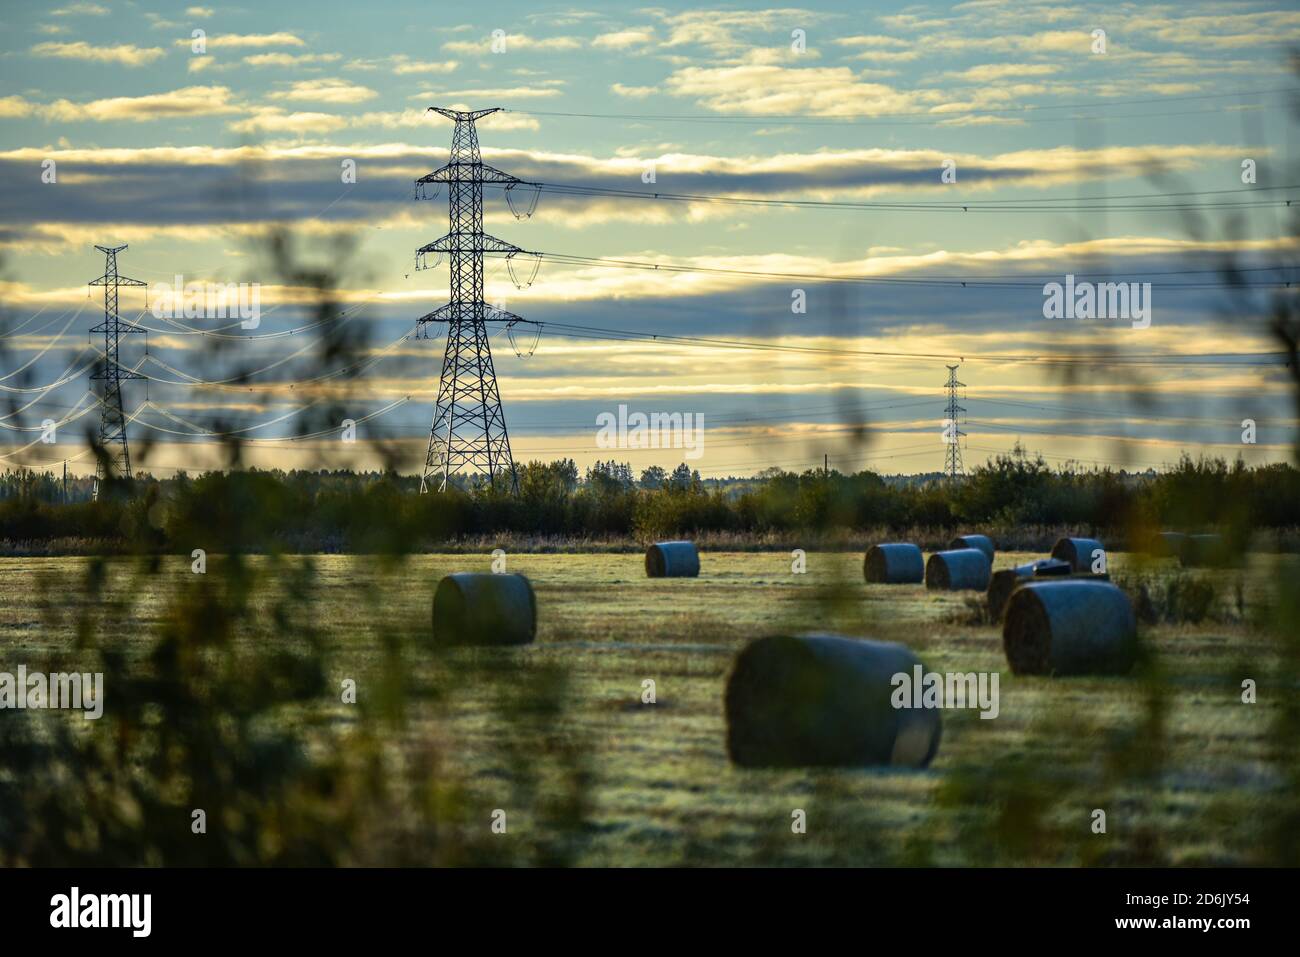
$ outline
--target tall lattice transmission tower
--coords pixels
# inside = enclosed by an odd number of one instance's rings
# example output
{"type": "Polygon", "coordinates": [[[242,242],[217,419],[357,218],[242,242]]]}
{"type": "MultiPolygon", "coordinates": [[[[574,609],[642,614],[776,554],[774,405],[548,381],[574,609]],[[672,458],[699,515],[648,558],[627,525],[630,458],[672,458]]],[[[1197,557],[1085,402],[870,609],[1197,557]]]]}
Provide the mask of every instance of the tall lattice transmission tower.
{"type": "Polygon", "coordinates": [[[101,251],[107,256],[103,276],[90,281],[89,286],[104,286],[104,321],[91,329],[91,333],[104,332],[103,362],[90,378],[103,381],[101,420],[98,441],[100,452],[93,495],[98,500],[103,483],[119,479],[130,479],[132,475],[125,417],[122,400],[122,381],[146,378],[135,371],[122,368],[119,360],[121,335],[145,331],[134,325],[120,320],[118,286],[146,286],[144,282],[120,275],[117,269],[117,254],[128,246],[108,247],[96,245],[96,249],[101,251]]]}
{"type": "Polygon", "coordinates": [[[537,256],[483,232],[483,184],[503,187],[517,218],[527,218],[515,207],[511,192],[516,186],[536,187],[482,162],[475,121],[500,109],[461,111],[434,107],[429,109],[455,122],[449,163],[416,181],[416,198],[435,198],[441,183],[448,185],[449,233],[416,251],[416,269],[430,268],[447,256],[450,271],[448,303],[417,320],[418,335],[427,338],[428,323],[447,323],[447,340],[420,492],[427,492],[431,485],[445,491],[451,476],[461,472],[485,474],[493,487],[508,475],[511,491],[517,491],[518,483],[490,349],[488,323],[505,323],[507,329],[526,320],[484,301],[484,255],[503,255],[509,264],[517,255],[537,256]]]}
{"type": "Polygon", "coordinates": [[[965,384],[957,380],[956,375],[959,365],[946,366],[950,373],[946,382],[947,398],[946,416],[944,421],[943,435],[946,446],[945,472],[950,480],[963,474],[963,467],[960,440],[966,433],[960,430],[960,416],[967,410],[958,404],[958,388],[965,388],[965,384]]]}

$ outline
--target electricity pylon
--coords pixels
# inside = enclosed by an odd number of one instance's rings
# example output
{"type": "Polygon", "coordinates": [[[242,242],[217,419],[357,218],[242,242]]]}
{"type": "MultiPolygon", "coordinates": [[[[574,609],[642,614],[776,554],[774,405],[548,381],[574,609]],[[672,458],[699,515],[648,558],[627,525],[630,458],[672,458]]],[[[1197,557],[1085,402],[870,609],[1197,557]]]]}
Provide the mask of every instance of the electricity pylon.
{"type": "Polygon", "coordinates": [[[104,322],[90,329],[91,333],[104,332],[104,363],[90,378],[103,380],[101,420],[98,443],[100,449],[93,495],[98,500],[102,483],[124,478],[129,480],[132,476],[124,410],[122,400],[122,381],[146,378],[136,372],[122,368],[119,361],[120,336],[124,333],[142,333],[143,329],[120,320],[118,286],[146,286],[145,282],[118,275],[116,254],[128,246],[108,247],[94,246],[106,255],[105,273],[88,285],[104,287],[104,322]]]}
{"type": "Polygon", "coordinates": [[[416,268],[427,268],[427,257],[448,255],[450,272],[449,302],[416,321],[422,336],[427,323],[447,322],[447,341],[420,491],[425,493],[435,482],[439,491],[446,490],[450,476],[462,472],[485,473],[493,487],[507,472],[511,491],[517,491],[518,484],[489,344],[488,322],[505,322],[508,328],[525,319],[484,302],[484,254],[498,254],[510,258],[526,251],[483,232],[483,184],[488,183],[510,189],[525,182],[482,162],[475,121],[500,109],[459,111],[434,107],[429,109],[456,122],[448,164],[416,181],[416,198],[426,198],[425,188],[431,184],[448,183],[449,234],[416,250],[416,268]]]}
{"type": "Polygon", "coordinates": [[[964,474],[959,440],[966,435],[959,429],[959,414],[967,411],[958,404],[957,389],[966,386],[955,378],[958,365],[948,366],[949,376],[946,385],[948,399],[943,433],[946,446],[945,472],[950,480],[964,474]]]}

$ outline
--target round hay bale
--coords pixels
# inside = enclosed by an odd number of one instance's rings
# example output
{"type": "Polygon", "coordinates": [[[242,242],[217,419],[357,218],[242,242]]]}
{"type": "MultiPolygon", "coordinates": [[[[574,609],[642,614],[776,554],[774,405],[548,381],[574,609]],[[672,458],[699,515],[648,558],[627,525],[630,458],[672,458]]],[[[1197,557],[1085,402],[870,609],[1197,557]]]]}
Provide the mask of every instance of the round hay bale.
{"type": "Polygon", "coordinates": [[[435,590],[432,612],[433,641],[436,646],[479,645],[518,645],[532,643],[536,633],[536,598],[529,580],[520,574],[456,573],[443,577],[435,590]]]}
{"type": "Polygon", "coordinates": [[[1124,674],[1131,670],[1137,655],[1136,621],[1128,596],[1115,585],[1099,579],[1071,578],[1058,580],[1029,581],[1014,590],[1007,604],[1003,626],[1003,644],[1008,662],[1015,674],[1090,675],[1124,674]]]}
{"type": "Polygon", "coordinates": [[[1093,560],[1093,552],[1098,549],[1104,550],[1102,543],[1096,540],[1083,538],[1061,538],[1055,544],[1052,550],[1051,557],[1069,562],[1074,572],[1091,572],[1093,560]]]}
{"type": "Polygon", "coordinates": [[[912,672],[921,663],[911,650],[900,644],[822,634],[795,636],[765,637],[749,643],[737,656],[727,681],[724,704],[727,721],[727,746],[732,762],[748,767],[853,766],[888,765],[923,768],[937,752],[941,730],[940,709],[893,707],[894,675],[912,672]]]}
{"type": "Polygon", "coordinates": [[[1167,558],[1180,557],[1185,543],[1188,537],[1186,534],[1177,532],[1159,532],[1152,536],[1148,544],[1147,552],[1150,556],[1167,558]]]}
{"type": "Polygon", "coordinates": [[[925,573],[925,561],[922,551],[918,546],[908,543],[886,543],[873,545],[866,553],[864,561],[864,577],[867,582],[894,584],[919,584],[923,581],[925,573]]]}
{"type": "Polygon", "coordinates": [[[925,572],[926,588],[944,590],[962,590],[966,589],[985,590],[989,586],[991,574],[991,563],[983,551],[975,548],[970,548],[933,553],[927,562],[925,572]]]}
{"type": "Polygon", "coordinates": [[[693,541],[671,541],[653,544],[647,550],[645,560],[647,577],[698,577],[700,570],[699,556],[693,541]]]}
{"type": "Polygon", "coordinates": [[[1186,567],[1224,567],[1232,564],[1232,557],[1225,541],[1222,536],[1216,533],[1187,535],[1181,545],[1179,553],[1180,564],[1186,567]]]}
{"type": "Polygon", "coordinates": [[[977,548],[985,553],[991,565],[995,556],[995,549],[992,541],[988,536],[977,534],[970,534],[954,538],[948,545],[948,550],[957,550],[969,548],[977,548]]]}
{"type": "Polygon", "coordinates": [[[1066,574],[1070,572],[1070,564],[1056,559],[1041,559],[1027,564],[1008,569],[999,570],[992,573],[987,592],[987,600],[990,617],[994,620],[1000,620],[1007,601],[1018,584],[1031,578],[1066,574]]]}

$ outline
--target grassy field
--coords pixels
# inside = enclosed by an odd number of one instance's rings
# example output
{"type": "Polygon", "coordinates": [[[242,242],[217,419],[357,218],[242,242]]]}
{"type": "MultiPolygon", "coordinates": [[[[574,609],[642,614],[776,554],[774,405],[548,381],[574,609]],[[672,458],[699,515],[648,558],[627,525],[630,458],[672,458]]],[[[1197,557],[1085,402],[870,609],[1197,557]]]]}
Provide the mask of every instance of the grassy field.
{"type": "MultiPolygon", "coordinates": [[[[454,653],[449,660],[423,650],[433,584],[448,571],[488,571],[489,556],[420,555],[393,566],[366,555],[291,558],[315,566],[312,618],[331,645],[331,681],[354,678],[362,704],[393,676],[392,635],[410,642],[399,666],[412,694],[400,735],[408,747],[435,742],[446,770],[463,783],[468,826],[488,828],[493,810],[507,811],[508,831],[495,839],[527,849],[518,859],[599,865],[754,864],[916,865],[933,864],[1243,864],[1276,862],[1268,828],[1278,811],[1295,807],[1271,747],[1279,695],[1297,693],[1270,683],[1277,665],[1272,642],[1247,621],[1264,598],[1256,573],[1204,572],[1223,580],[1221,612],[1202,624],[1164,624],[1141,629],[1152,664],[1126,678],[1066,679],[1016,677],[1007,669],[998,626],[977,622],[973,593],[929,593],[921,586],[864,586],[860,554],[809,553],[806,574],[793,574],[788,553],[705,553],[699,580],[647,580],[639,554],[512,554],[507,568],[534,581],[539,609],[538,642],[518,650],[454,653]],[[738,770],[727,761],[722,703],[725,678],[735,652],[754,636],[821,630],[900,641],[915,649],[930,670],[1001,672],[1000,715],[979,721],[975,712],[946,713],[943,740],[935,762],[923,772],[738,770]],[[535,692],[539,674],[559,690],[546,708],[512,707],[535,692]],[[1241,703],[1242,679],[1259,681],[1259,704],[1241,703]],[[509,665],[490,681],[464,662],[509,665]],[[793,810],[806,811],[807,833],[791,833],[793,810]],[[1106,810],[1106,834],[1092,833],[1092,813],[1106,810]],[[640,702],[646,679],[656,683],[657,703],[640,702]]],[[[83,601],[74,584],[85,578],[85,558],[0,559],[0,671],[73,648],[83,601]]],[[[141,648],[176,594],[194,585],[189,560],[168,559],[141,593],[130,560],[109,562],[102,605],[123,600],[110,627],[131,630],[141,648]]],[[[320,747],[351,732],[350,706],[329,703],[320,747]]],[[[1125,555],[1113,555],[1112,573],[1147,575],[1155,585],[1174,571],[1172,561],[1137,568],[1125,555]]],[[[1027,561],[1035,554],[1002,554],[995,568],[1027,561]]],[[[107,675],[107,709],[113,708],[113,677],[107,675]]],[[[221,559],[213,558],[206,574],[221,575],[221,559]]]]}

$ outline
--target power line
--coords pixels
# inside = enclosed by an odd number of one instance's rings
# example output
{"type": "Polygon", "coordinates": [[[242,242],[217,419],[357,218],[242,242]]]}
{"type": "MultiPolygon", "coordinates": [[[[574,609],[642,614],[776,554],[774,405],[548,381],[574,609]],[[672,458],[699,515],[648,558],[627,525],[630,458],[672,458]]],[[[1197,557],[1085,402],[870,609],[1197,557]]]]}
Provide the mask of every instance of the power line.
{"type": "MultiPolygon", "coordinates": [[[[1027,426],[1013,426],[977,420],[969,420],[967,424],[1009,432],[1039,434],[1057,438],[1077,438],[1123,442],[1168,444],[1171,440],[1149,437],[1119,436],[1106,434],[1067,432],[1039,429],[1027,426]]],[[[1201,440],[1194,444],[1204,446],[1239,447],[1240,442],[1209,442],[1201,440]]],[[[1279,444],[1277,448],[1286,448],[1290,446],[1279,444]]]]}
{"type": "MultiPolygon", "coordinates": [[[[594,113],[509,109],[502,111],[524,115],[561,118],[618,119],[641,121],[717,122],[742,124],[780,122],[802,125],[837,125],[838,121],[873,122],[898,118],[921,118],[927,123],[940,122],[965,116],[998,116],[1008,114],[1037,113],[1050,110],[1107,109],[1117,106],[1142,105],[1157,103],[1182,102],[1280,94],[1300,94],[1300,88],[1277,88],[1266,90],[1243,90],[1219,93],[1174,95],[1131,99],[1101,99],[1087,103],[1039,104],[937,112],[940,106],[925,111],[891,111],[887,112],[822,114],[817,120],[810,120],[806,113],[795,114],[751,113],[740,116],[727,116],[715,114],[674,114],[594,113]]],[[[1139,114],[1156,116],[1169,115],[1163,112],[1156,114],[1139,114]]]]}
{"type": "Polygon", "coordinates": [[[1169,198],[1199,195],[1208,196],[1297,189],[1296,185],[1261,187],[1227,190],[1132,194],[1128,196],[1018,199],[1012,200],[964,200],[936,202],[911,201],[901,202],[836,200],[813,200],[640,190],[627,188],[544,183],[528,184],[552,194],[668,201],[702,204],[834,210],[944,212],[1047,212],[1185,211],[1290,206],[1293,200],[1286,198],[1208,203],[1192,202],[1116,203],[1115,200],[1169,198]]]}
{"type": "MultiPolygon", "coordinates": [[[[603,257],[592,257],[552,252],[536,252],[539,257],[566,265],[608,267],[663,272],[738,276],[775,281],[798,281],[802,282],[961,288],[966,289],[992,289],[1029,288],[1041,290],[1043,284],[1039,282],[1004,280],[979,276],[961,277],[910,277],[795,273],[700,266],[603,257]]],[[[1187,282],[1183,283],[1150,283],[1154,288],[1171,289],[1224,289],[1230,287],[1224,283],[1187,282]]],[[[1294,280],[1250,284],[1249,288],[1288,288],[1294,280]]],[[[1278,271],[1298,267],[1250,267],[1262,271],[1278,271]]],[[[1077,273],[1073,275],[1103,275],[1096,273],[1077,273]]],[[[1145,275],[1139,272],[1128,275],[1145,275]]],[[[1167,274],[1191,274],[1174,272],[1167,274]]]]}
{"type": "Polygon", "coordinates": [[[757,341],[681,335],[578,325],[543,320],[536,323],[544,328],[553,328],[566,337],[602,339],[606,341],[660,341],[672,344],[696,344],[721,348],[804,354],[929,360],[961,358],[966,361],[1029,362],[1052,364],[1084,364],[1098,362],[1128,365],[1170,364],[1177,365],[1274,365],[1288,357],[1286,352],[1230,353],[1132,353],[1121,356],[1080,352],[1076,354],[1064,353],[995,354],[983,353],[941,354],[903,351],[865,350],[784,345],[757,341]],[[1251,361],[1223,363],[1223,359],[1251,361]]]}

